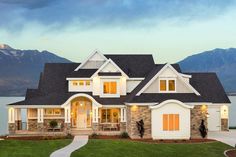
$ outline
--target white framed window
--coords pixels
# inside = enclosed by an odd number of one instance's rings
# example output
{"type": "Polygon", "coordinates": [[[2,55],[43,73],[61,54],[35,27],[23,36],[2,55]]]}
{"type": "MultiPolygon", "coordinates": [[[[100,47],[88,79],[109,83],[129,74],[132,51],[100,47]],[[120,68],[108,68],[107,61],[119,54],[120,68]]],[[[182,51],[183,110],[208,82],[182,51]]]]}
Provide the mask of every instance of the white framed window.
{"type": "Polygon", "coordinates": [[[107,82],[103,82],[103,94],[117,94],[117,82],[115,81],[109,81],[111,82],[105,81],[107,82]]]}
{"type": "Polygon", "coordinates": [[[45,109],[45,115],[61,115],[61,109],[59,108],[57,109],[45,109]]]}
{"type": "Polygon", "coordinates": [[[166,93],[176,92],[176,78],[160,78],[159,81],[159,92],[164,92],[162,93],[168,92],[166,93]]]}
{"type": "Polygon", "coordinates": [[[100,97],[120,97],[120,79],[101,79],[100,86],[100,97]]]}

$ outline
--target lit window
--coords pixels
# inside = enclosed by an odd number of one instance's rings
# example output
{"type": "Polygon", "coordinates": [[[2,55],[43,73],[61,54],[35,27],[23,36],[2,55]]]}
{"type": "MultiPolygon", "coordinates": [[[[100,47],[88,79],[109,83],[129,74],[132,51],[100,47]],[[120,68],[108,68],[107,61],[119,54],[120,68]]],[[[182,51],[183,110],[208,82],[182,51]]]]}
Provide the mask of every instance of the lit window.
{"type": "Polygon", "coordinates": [[[179,128],[179,114],[163,114],[163,131],[177,131],[181,130],[179,128]]]}
{"type": "Polygon", "coordinates": [[[104,82],[103,87],[103,93],[106,94],[116,94],[117,92],[117,83],[115,82],[104,82]]]}
{"type": "Polygon", "coordinates": [[[90,86],[90,81],[86,81],[86,86],[90,86]]]}
{"type": "Polygon", "coordinates": [[[45,115],[61,115],[61,109],[45,109],[45,115]]]}
{"type": "Polygon", "coordinates": [[[169,91],[175,91],[175,80],[169,80],[169,91]]]}
{"type": "Polygon", "coordinates": [[[84,81],[79,81],[79,85],[82,86],[84,85],[84,81]]]}
{"type": "Polygon", "coordinates": [[[53,109],[45,109],[45,114],[48,115],[53,115],[53,109]]]}
{"type": "Polygon", "coordinates": [[[101,123],[119,123],[119,109],[102,109],[101,112],[101,123]]]}
{"type": "Polygon", "coordinates": [[[74,81],[72,82],[73,86],[77,86],[78,84],[78,82],[76,81],[74,81]]]}
{"type": "Polygon", "coordinates": [[[61,115],[61,109],[54,109],[54,115],[61,115]]]}
{"type": "Polygon", "coordinates": [[[160,80],[160,91],[166,91],[167,87],[166,89],[166,80],[160,80]]]}

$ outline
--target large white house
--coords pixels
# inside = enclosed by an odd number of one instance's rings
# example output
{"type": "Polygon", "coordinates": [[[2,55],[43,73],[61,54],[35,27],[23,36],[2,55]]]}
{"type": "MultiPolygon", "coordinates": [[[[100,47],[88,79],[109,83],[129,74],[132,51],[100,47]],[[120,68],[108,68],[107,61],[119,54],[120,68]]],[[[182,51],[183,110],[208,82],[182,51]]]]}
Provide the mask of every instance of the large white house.
{"type": "Polygon", "coordinates": [[[143,120],[144,124],[144,138],[163,139],[178,139],[201,138],[199,128],[203,119],[206,128],[210,131],[224,131],[228,130],[228,108],[230,102],[222,86],[215,73],[190,73],[182,72],[178,64],[156,64],[153,59],[152,55],[114,55],[104,55],[98,52],[94,52],[82,63],[51,63],[45,64],[44,70],[41,74],[37,89],[27,89],[25,100],[8,105],[9,109],[9,130],[10,134],[16,134],[22,130],[21,123],[21,109],[27,109],[27,125],[26,132],[34,132],[47,133],[51,129],[49,124],[52,120],[57,121],[58,125],[57,130],[66,133],[78,133],[82,131],[89,134],[95,132],[99,134],[119,134],[122,132],[127,132],[131,138],[140,138],[140,134],[137,125],[138,121],[143,120]]]}

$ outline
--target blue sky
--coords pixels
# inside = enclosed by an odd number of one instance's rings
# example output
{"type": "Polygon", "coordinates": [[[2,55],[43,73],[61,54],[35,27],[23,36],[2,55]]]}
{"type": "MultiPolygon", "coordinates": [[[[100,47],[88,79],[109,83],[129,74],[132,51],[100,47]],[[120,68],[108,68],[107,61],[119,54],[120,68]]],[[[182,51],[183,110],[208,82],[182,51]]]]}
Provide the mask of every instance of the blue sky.
{"type": "Polygon", "coordinates": [[[158,63],[170,62],[171,63],[176,62],[192,54],[216,48],[223,48],[236,47],[236,1],[230,0],[127,0],[0,0],[0,43],[6,43],[13,47],[21,49],[30,49],[47,50],[74,61],[81,61],[90,53],[95,50],[99,50],[103,53],[152,53],[158,63]]]}

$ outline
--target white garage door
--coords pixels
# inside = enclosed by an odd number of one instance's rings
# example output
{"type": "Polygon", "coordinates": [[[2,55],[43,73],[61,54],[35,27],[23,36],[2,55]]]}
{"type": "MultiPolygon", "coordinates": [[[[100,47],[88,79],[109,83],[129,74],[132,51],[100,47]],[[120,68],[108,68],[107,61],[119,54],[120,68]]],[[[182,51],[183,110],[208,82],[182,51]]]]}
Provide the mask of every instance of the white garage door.
{"type": "Polygon", "coordinates": [[[209,115],[208,122],[208,130],[211,131],[220,131],[220,123],[221,125],[220,118],[220,107],[214,107],[208,106],[208,111],[209,115]]]}

